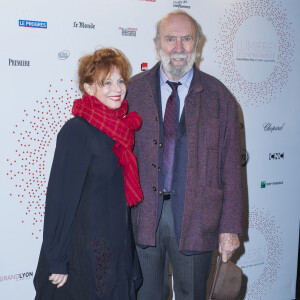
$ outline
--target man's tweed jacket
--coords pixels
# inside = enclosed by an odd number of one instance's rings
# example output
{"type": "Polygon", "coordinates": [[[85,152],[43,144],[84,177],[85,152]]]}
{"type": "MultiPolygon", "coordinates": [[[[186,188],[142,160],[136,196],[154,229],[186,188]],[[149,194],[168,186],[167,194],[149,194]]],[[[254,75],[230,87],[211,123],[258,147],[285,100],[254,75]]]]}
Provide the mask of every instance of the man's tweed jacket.
{"type": "MultiPolygon", "coordinates": [[[[180,251],[211,251],[218,248],[218,233],[242,233],[242,209],[240,131],[240,125],[237,105],[232,95],[222,83],[215,78],[198,70],[194,65],[194,76],[184,103],[185,125],[187,140],[187,165],[184,184],[185,190],[179,245],[180,251]]],[[[160,63],[157,63],[152,69],[134,76],[129,84],[127,97],[130,111],[136,111],[143,118],[142,128],[136,133],[134,150],[137,157],[140,180],[144,196],[144,200],[136,207],[132,209],[132,220],[135,239],[137,244],[148,246],[155,246],[155,236],[159,211],[158,206],[162,201],[161,162],[161,153],[163,146],[163,140],[160,101],[159,73],[160,63]]]]}

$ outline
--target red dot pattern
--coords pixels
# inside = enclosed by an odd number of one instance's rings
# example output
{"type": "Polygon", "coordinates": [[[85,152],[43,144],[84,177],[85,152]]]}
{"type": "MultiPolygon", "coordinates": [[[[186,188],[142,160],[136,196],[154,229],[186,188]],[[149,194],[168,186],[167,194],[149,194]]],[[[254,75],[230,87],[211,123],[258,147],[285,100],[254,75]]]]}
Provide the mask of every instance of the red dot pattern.
{"type": "Polygon", "coordinates": [[[230,9],[226,9],[224,15],[219,21],[220,32],[219,37],[215,40],[216,44],[215,48],[217,55],[217,60],[215,61],[219,66],[224,81],[230,90],[235,94],[238,100],[248,106],[249,104],[258,106],[262,103],[269,104],[275,98],[277,93],[281,92],[283,87],[287,84],[289,71],[291,72],[294,59],[295,44],[294,37],[294,31],[292,28],[292,24],[288,19],[286,9],[282,7],[282,3],[272,0],[249,0],[232,4],[230,9]],[[234,40],[238,30],[242,23],[253,16],[259,16],[264,18],[271,23],[278,37],[278,44],[279,50],[278,57],[273,70],[269,76],[260,82],[251,82],[243,78],[236,68],[233,51],[234,45],[234,40]]]}
{"type": "Polygon", "coordinates": [[[67,84],[60,78],[60,85],[64,86],[63,88],[57,87],[50,83],[47,97],[40,100],[36,100],[31,110],[24,110],[24,115],[20,123],[15,126],[12,133],[17,140],[18,148],[12,151],[14,157],[6,159],[9,169],[6,175],[10,177],[13,187],[13,191],[10,195],[12,201],[18,202],[24,209],[24,217],[20,222],[31,222],[32,226],[32,231],[31,235],[37,239],[41,235],[43,223],[47,185],[53,154],[57,133],[67,120],[71,118],[71,111],[73,100],[80,97],[79,92],[74,88],[74,84],[71,79],[67,84]]]}

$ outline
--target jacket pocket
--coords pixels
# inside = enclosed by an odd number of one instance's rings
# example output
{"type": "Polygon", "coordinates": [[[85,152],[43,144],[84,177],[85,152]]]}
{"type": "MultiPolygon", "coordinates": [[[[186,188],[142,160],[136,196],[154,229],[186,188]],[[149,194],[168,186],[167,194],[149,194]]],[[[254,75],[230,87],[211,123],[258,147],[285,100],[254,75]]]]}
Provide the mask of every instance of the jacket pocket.
{"type": "Polygon", "coordinates": [[[215,188],[209,187],[205,187],[203,203],[202,208],[202,232],[205,233],[215,233],[217,230],[219,226],[222,208],[222,205],[223,191],[215,188]]]}

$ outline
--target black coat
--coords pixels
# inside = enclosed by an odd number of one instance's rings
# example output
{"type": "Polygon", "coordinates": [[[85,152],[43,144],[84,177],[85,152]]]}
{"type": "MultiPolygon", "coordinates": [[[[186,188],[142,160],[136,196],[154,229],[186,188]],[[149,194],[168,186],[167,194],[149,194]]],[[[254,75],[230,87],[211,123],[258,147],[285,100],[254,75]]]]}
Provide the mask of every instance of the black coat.
{"type": "Polygon", "coordinates": [[[115,142],[104,133],[97,129],[80,117],[75,117],[66,123],[58,134],[55,154],[50,176],[46,200],[43,243],[34,283],[36,290],[36,299],[47,300],[89,299],[130,300],[135,299],[136,288],[141,284],[140,270],[133,239],[129,210],[125,198],[123,175],[122,167],[118,166],[116,157],[112,150],[115,142]],[[60,274],[69,274],[66,284],[58,289],[47,279],[51,273],[60,274]]]}

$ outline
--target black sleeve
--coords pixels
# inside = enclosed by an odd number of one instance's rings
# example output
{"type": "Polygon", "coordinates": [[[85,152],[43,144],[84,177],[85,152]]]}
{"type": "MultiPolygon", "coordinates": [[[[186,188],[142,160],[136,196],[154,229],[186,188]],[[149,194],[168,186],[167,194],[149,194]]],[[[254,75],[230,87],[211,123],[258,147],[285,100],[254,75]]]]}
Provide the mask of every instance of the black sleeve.
{"type": "Polygon", "coordinates": [[[64,274],[68,274],[68,263],[70,255],[70,244],[73,226],[77,208],[79,203],[85,179],[92,156],[88,140],[89,140],[87,132],[89,129],[82,119],[74,118],[63,126],[57,137],[57,142],[47,191],[44,224],[43,243],[43,247],[49,266],[49,273],[64,274]]]}

